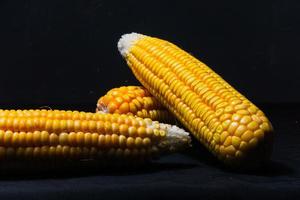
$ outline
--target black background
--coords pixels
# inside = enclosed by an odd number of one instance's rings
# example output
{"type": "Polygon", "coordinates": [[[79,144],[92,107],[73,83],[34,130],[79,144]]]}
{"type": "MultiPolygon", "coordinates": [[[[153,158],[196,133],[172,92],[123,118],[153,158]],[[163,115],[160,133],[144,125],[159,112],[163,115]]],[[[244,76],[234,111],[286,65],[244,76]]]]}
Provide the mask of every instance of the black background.
{"type": "Polygon", "coordinates": [[[0,168],[0,196],[4,199],[54,199],[65,198],[116,199],[120,197],[127,199],[187,198],[220,199],[251,199],[268,198],[277,199],[300,198],[300,180],[299,123],[300,101],[299,58],[298,54],[300,45],[300,3],[296,0],[217,1],[213,0],[197,1],[186,0],[160,1],[58,0],[0,0],[0,108],[38,108],[45,105],[53,108],[94,111],[97,99],[111,88],[124,85],[139,84],[117,51],[117,41],[123,33],[137,32],[166,39],[178,45],[206,63],[237,89],[255,103],[261,106],[272,122],[276,132],[273,155],[269,164],[260,169],[248,172],[238,172],[226,169],[205,150],[195,143],[196,147],[186,153],[163,158],[156,163],[145,168],[129,170],[100,170],[95,166],[59,168],[42,173],[37,169],[28,171],[11,169],[0,168]]]}
{"type": "Polygon", "coordinates": [[[1,70],[0,89],[1,93],[0,106],[14,108],[45,106],[54,107],[61,104],[66,108],[82,108],[93,110],[97,98],[113,87],[138,83],[117,51],[116,44],[122,33],[137,32],[166,39],[173,42],[186,50],[210,66],[226,80],[245,95],[256,103],[265,103],[300,102],[299,57],[299,14],[300,5],[299,1],[274,0],[239,1],[189,1],[120,1],[86,0],[55,0],[47,1],[25,0],[14,1],[2,0],[0,4],[0,49],[1,55],[0,64],[1,70]]]}

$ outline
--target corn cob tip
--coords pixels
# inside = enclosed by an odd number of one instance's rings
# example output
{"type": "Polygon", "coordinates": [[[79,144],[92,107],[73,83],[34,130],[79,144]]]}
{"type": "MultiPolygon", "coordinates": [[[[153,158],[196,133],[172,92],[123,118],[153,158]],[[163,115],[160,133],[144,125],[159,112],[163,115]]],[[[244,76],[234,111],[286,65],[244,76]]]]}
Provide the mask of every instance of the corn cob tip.
{"type": "Polygon", "coordinates": [[[128,51],[133,44],[139,39],[144,36],[144,35],[137,33],[134,32],[132,33],[122,35],[117,45],[118,47],[118,49],[122,56],[125,57],[128,53],[128,51]]]}
{"type": "Polygon", "coordinates": [[[174,125],[159,123],[159,127],[166,130],[166,137],[163,139],[158,143],[158,147],[168,153],[177,152],[191,146],[191,138],[189,135],[189,133],[184,130],[174,125]]]}

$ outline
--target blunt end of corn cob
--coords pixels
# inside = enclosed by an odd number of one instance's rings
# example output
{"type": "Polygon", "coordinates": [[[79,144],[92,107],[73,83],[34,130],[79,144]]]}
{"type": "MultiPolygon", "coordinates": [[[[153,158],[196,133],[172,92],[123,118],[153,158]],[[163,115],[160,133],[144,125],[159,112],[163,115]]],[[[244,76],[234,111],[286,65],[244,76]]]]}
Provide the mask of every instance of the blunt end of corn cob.
{"type": "Polygon", "coordinates": [[[166,137],[161,140],[158,145],[158,147],[164,151],[164,152],[171,153],[180,151],[185,149],[191,146],[191,138],[189,135],[189,133],[182,129],[174,125],[165,124],[163,123],[159,123],[159,125],[161,128],[166,130],[166,137]]]}
{"type": "Polygon", "coordinates": [[[122,35],[117,45],[118,47],[119,52],[120,52],[123,57],[127,57],[126,56],[128,53],[131,46],[139,39],[143,37],[143,35],[138,33],[133,33],[135,32],[127,34],[122,35]]]}

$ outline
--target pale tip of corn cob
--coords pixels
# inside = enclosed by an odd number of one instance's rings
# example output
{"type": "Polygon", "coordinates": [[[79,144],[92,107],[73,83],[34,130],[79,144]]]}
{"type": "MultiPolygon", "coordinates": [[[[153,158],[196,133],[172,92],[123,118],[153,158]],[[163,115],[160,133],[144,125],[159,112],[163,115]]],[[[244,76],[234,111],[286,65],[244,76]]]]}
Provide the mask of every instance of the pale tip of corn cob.
{"type": "Polygon", "coordinates": [[[127,34],[122,35],[119,41],[118,42],[118,49],[122,56],[125,57],[127,55],[130,48],[134,43],[142,37],[144,36],[144,35],[137,33],[133,33],[135,32],[127,34]]]}
{"type": "Polygon", "coordinates": [[[165,130],[166,132],[166,137],[161,140],[158,144],[158,146],[159,148],[164,150],[167,152],[176,152],[187,148],[191,146],[191,138],[188,132],[187,132],[183,129],[180,128],[174,125],[159,123],[159,126],[160,128],[165,130]]]}

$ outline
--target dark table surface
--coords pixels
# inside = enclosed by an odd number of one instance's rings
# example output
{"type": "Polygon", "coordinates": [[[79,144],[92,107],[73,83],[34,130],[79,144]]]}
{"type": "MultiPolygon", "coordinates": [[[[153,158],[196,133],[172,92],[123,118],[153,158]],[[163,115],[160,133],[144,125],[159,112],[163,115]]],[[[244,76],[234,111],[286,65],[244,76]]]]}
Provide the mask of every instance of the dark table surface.
{"type": "Polygon", "coordinates": [[[185,153],[166,156],[146,166],[137,167],[132,169],[121,168],[113,169],[109,168],[101,169],[97,164],[71,165],[58,168],[41,169],[37,166],[26,170],[21,168],[13,169],[1,168],[0,185],[0,199],[7,199],[84,199],[116,199],[120,198],[125,199],[139,198],[143,199],[166,198],[171,198],[175,199],[184,198],[223,199],[227,197],[234,199],[248,199],[272,197],[272,199],[279,199],[300,198],[300,147],[300,122],[300,105],[262,105],[263,109],[272,122],[276,131],[276,135],[273,154],[270,163],[260,169],[243,172],[237,172],[224,168],[213,157],[197,144],[191,151],[185,153]]]}

